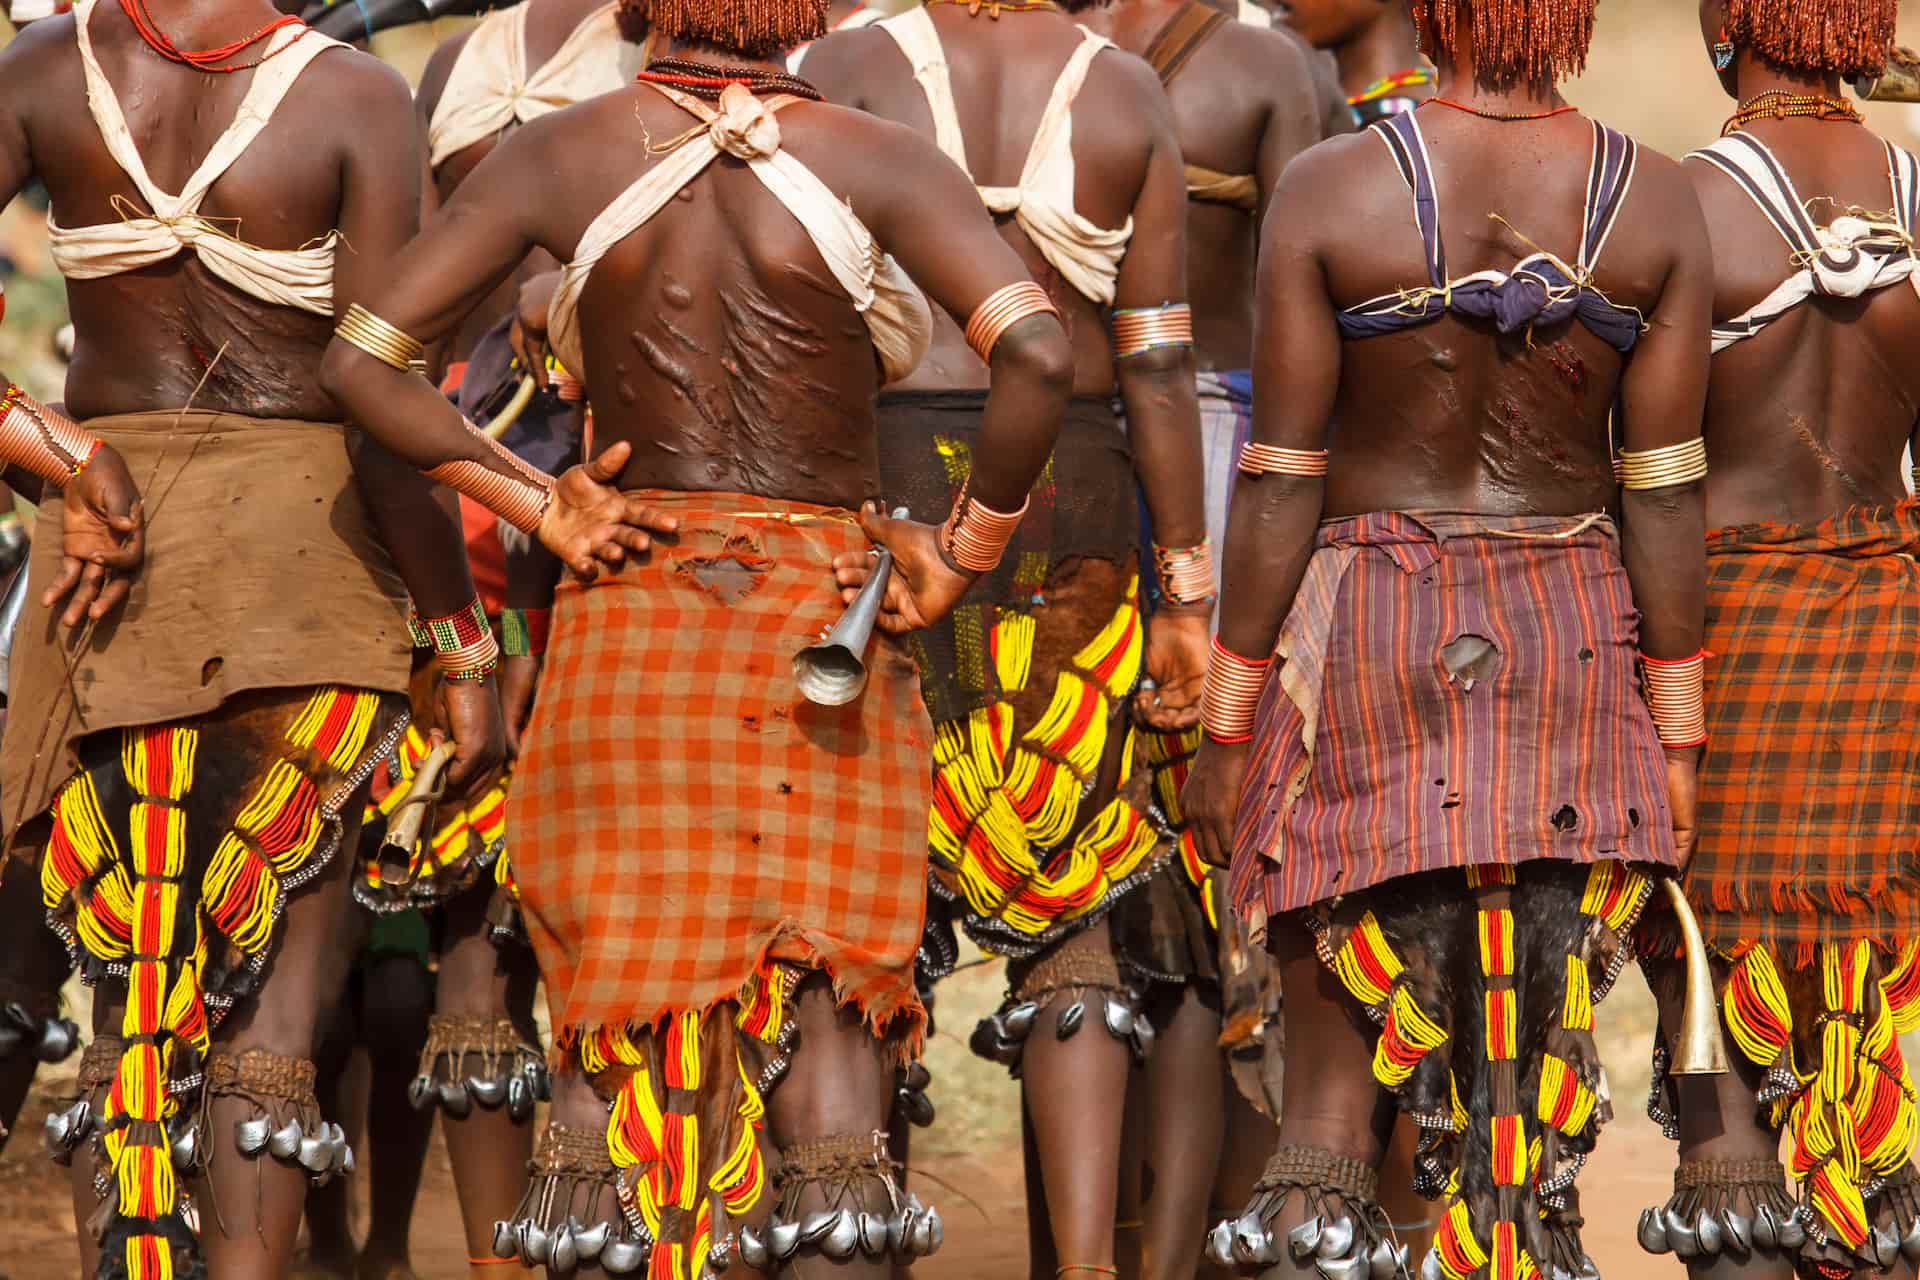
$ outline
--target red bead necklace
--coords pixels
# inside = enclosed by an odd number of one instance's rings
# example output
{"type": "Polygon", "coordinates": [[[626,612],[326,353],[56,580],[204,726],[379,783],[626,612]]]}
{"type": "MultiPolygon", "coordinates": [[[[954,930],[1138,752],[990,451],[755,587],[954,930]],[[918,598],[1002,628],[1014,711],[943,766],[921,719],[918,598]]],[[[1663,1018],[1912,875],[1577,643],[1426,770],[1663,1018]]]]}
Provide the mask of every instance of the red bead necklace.
{"type": "Polygon", "coordinates": [[[250,62],[230,63],[226,61],[285,27],[304,25],[298,16],[285,15],[269,23],[250,36],[219,47],[202,50],[182,50],[160,30],[147,8],[146,0],[119,0],[120,6],[146,44],[167,60],[208,73],[232,73],[257,67],[269,58],[291,46],[291,42],[250,62]]]}

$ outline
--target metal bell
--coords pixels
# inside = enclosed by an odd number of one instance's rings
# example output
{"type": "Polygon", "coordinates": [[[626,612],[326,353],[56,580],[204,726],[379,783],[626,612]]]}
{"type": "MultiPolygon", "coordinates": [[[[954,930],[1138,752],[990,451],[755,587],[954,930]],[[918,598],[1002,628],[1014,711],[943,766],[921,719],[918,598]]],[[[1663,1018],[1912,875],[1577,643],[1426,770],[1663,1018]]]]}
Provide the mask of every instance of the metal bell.
{"type": "Polygon", "coordinates": [[[1754,1239],[1752,1221],[1728,1207],[1721,1211],[1719,1218],[1728,1245],[1742,1254],[1749,1254],[1753,1251],[1754,1239]]]}
{"type": "Polygon", "coordinates": [[[884,1255],[890,1246],[886,1215],[862,1212],[857,1219],[857,1231],[860,1248],[867,1256],[876,1258],[884,1255]]]}
{"type": "Polygon", "coordinates": [[[1104,998],[1104,1019],[1109,1032],[1117,1039],[1125,1040],[1130,1037],[1134,1029],[1135,1018],[1134,1012],[1128,1004],[1121,1000],[1109,996],[1104,998]]]}
{"type": "Polygon", "coordinates": [[[1637,1232],[1638,1242],[1644,1251],[1657,1255],[1672,1252],[1666,1231],[1663,1210],[1656,1208],[1648,1208],[1640,1215],[1637,1232]]]}
{"type": "Polygon", "coordinates": [[[4,1022],[0,1022],[0,1060],[4,1060],[12,1055],[26,1040],[26,1031],[4,1022]]]}
{"type": "Polygon", "coordinates": [[[45,1118],[43,1127],[45,1144],[49,1153],[57,1158],[69,1152],[71,1144],[69,1138],[75,1127],[72,1117],[66,1112],[50,1112],[45,1118]]]}
{"type": "Polygon", "coordinates": [[[1263,1264],[1276,1260],[1276,1246],[1272,1235],[1259,1215],[1250,1210],[1233,1223],[1232,1257],[1234,1265],[1263,1264]]]}
{"type": "Polygon", "coordinates": [[[815,1210],[808,1213],[800,1220],[799,1241],[803,1244],[818,1244],[832,1230],[836,1216],[834,1212],[825,1210],[815,1210]]]}
{"type": "Polygon", "coordinates": [[[1795,1211],[1780,1223],[1778,1229],[1778,1242],[1781,1249],[1790,1251],[1798,1249],[1806,1243],[1807,1237],[1806,1227],[1800,1216],[1800,1210],[1796,1207],[1795,1211]]]}
{"type": "Polygon", "coordinates": [[[466,1087],[474,1100],[487,1109],[496,1109],[505,1101],[508,1090],[507,1082],[496,1078],[470,1077],[466,1082],[466,1087]]]}
{"type": "Polygon", "coordinates": [[[900,1097],[909,1123],[916,1127],[928,1127],[932,1125],[936,1117],[935,1107],[928,1094],[922,1089],[907,1088],[902,1090],[900,1097]]]}
{"type": "Polygon", "coordinates": [[[1887,1271],[1899,1257],[1899,1240],[1890,1228],[1875,1228],[1870,1231],[1867,1245],[1872,1251],[1872,1255],[1878,1270],[1887,1271]]]}
{"type": "MultiPolygon", "coordinates": [[[[768,1246],[751,1226],[742,1226],[738,1233],[738,1246],[741,1259],[748,1267],[756,1271],[766,1272],[769,1261],[768,1246]]],[[[611,1260],[616,1247],[610,1245],[607,1251],[608,1269],[612,1269],[611,1260]]]]}
{"type": "Polygon", "coordinates": [[[769,1221],[767,1232],[767,1247],[777,1261],[784,1262],[792,1257],[799,1248],[800,1225],[796,1222],[784,1221],[774,1218],[769,1221]]]}
{"type": "Polygon", "coordinates": [[[1393,1280],[1404,1264],[1402,1256],[1404,1249],[1396,1250],[1389,1239],[1383,1237],[1375,1246],[1369,1256],[1369,1280],[1393,1280]]]}
{"type": "Polygon", "coordinates": [[[1011,1043],[1006,1036],[1000,1020],[996,1015],[980,1019],[969,1038],[969,1048],[976,1056],[1011,1066],[1019,1061],[1020,1055],[1018,1046],[1011,1043]]]}
{"type": "Polygon", "coordinates": [[[1695,1228],[1675,1210],[1669,1207],[1662,1213],[1668,1241],[1676,1256],[1683,1260],[1699,1256],[1700,1244],[1695,1228]]]}
{"type": "Polygon", "coordinates": [[[1715,1255],[1721,1252],[1724,1241],[1724,1234],[1717,1216],[1702,1208],[1696,1216],[1694,1224],[1695,1235],[1702,1255],[1715,1255]]]}
{"type": "Polygon", "coordinates": [[[908,1241],[908,1252],[911,1257],[925,1257],[931,1254],[935,1248],[934,1231],[934,1214],[930,1209],[919,1215],[908,1241]]]}
{"type": "Polygon", "coordinates": [[[1752,1238],[1759,1247],[1769,1250],[1774,1250],[1780,1247],[1780,1221],[1770,1206],[1761,1203],[1756,1209],[1752,1223],[1752,1238]]]}
{"type": "Polygon", "coordinates": [[[551,1270],[564,1274],[574,1270],[579,1259],[570,1219],[555,1230],[550,1243],[548,1262],[551,1270]]]}
{"type": "Polygon", "coordinates": [[[1342,1216],[1333,1218],[1323,1227],[1315,1251],[1318,1257],[1325,1259],[1340,1258],[1348,1255],[1354,1243],[1355,1231],[1352,1221],[1342,1216]]]}
{"type": "Polygon", "coordinates": [[[43,1064],[59,1063],[72,1054],[79,1042],[79,1030],[76,1024],[70,1020],[62,1018],[50,1018],[41,1025],[39,1038],[33,1050],[35,1058],[43,1064]]]}
{"type": "Polygon", "coordinates": [[[1216,1223],[1208,1234],[1206,1245],[1206,1255],[1209,1262],[1220,1268],[1232,1268],[1235,1264],[1233,1253],[1234,1225],[1233,1220],[1223,1220],[1216,1223]]]}
{"type": "Polygon", "coordinates": [[[333,1155],[330,1144],[324,1137],[303,1137],[298,1146],[297,1158],[300,1165],[312,1173],[324,1173],[330,1168],[333,1155]]]}
{"type": "Polygon", "coordinates": [[[922,1211],[917,1200],[910,1199],[891,1226],[891,1242],[894,1253],[903,1258],[910,1259],[913,1235],[922,1211]]]}
{"type": "Polygon", "coordinates": [[[1322,1217],[1316,1216],[1306,1220],[1288,1231],[1287,1236],[1288,1249],[1292,1258],[1297,1261],[1303,1260],[1317,1251],[1324,1224],[1322,1217]]]}
{"type": "Polygon", "coordinates": [[[1083,1024],[1085,1011],[1084,1001],[1075,1000],[1063,1009],[1056,1019],[1055,1030],[1057,1039],[1064,1041],[1077,1033],[1083,1024]]]}
{"type": "Polygon", "coordinates": [[[515,1075],[505,1083],[505,1098],[510,1117],[516,1120],[522,1120],[532,1113],[534,1102],[533,1088],[523,1076],[515,1075]]]}
{"type": "Polygon", "coordinates": [[[925,1091],[931,1084],[931,1074],[922,1061],[916,1060],[908,1064],[904,1071],[904,1082],[907,1088],[916,1091],[925,1091]]]}
{"type": "Polygon", "coordinates": [[[1365,1256],[1345,1255],[1331,1258],[1317,1258],[1314,1264],[1316,1270],[1327,1280],[1358,1280],[1367,1273],[1371,1265],[1365,1256]]]}
{"type": "Polygon", "coordinates": [[[408,1101],[417,1110],[423,1110],[433,1105],[436,1094],[435,1086],[432,1077],[427,1074],[419,1074],[408,1085],[408,1101]]]}
{"type": "Polygon", "coordinates": [[[1012,1007],[999,1016],[1006,1035],[1011,1039],[1022,1040],[1026,1038],[1039,1011],[1039,1005],[1031,1000],[1012,1007]]]}
{"type": "Polygon", "coordinates": [[[569,1224],[572,1228],[575,1247],[581,1263],[591,1262],[599,1256],[610,1240],[612,1233],[610,1223],[602,1222],[586,1228],[578,1219],[569,1217],[569,1224]]]}
{"type": "Polygon", "coordinates": [[[1420,1267],[1419,1280],[1443,1280],[1444,1273],[1437,1250],[1429,1248],[1420,1267]]]}
{"type": "Polygon", "coordinates": [[[337,1166],[338,1172],[349,1175],[355,1172],[356,1166],[354,1151],[351,1145],[343,1141],[340,1147],[340,1156],[337,1166]]]}
{"type": "Polygon", "coordinates": [[[1920,1260],[1920,1217],[1916,1217],[1915,1221],[1909,1225],[1899,1242],[1899,1248],[1902,1255],[1910,1261],[1920,1260]]]}
{"type": "Polygon", "coordinates": [[[503,1260],[516,1258],[519,1252],[514,1237],[514,1223],[506,1220],[495,1220],[491,1243],[491,1252],[494,1257],[503,1260]]]}
{"type": "Polygon", "coordinates": [[[831,1229],[817,1242],[821,1252],[829,1259],[835,1261],[844,1261],[851,1257],[859,1245],[859,1227],[854,1213],[843,1207],[834,1214],[831,1229]]]}
{"type": "Polygon", "coordinates": [[[548,1232],[530,1220],[522,1220],[518,1231],[521,1257],[526,1262],[539,1266],[546,1265],[551,1255],[551,1238],[548,1232]]]}
{"type": "Polygon", "coordinates": [[[269,1151],[273,1156],[283,1160],[293,1160],[298,1156],[300,1145],[306,1136],[298,1118],[293,1118],[281,1129],[272,1133],[266,1144],[269,1151]]]}
{"type": "Polygon", "coordinates": [[[193,1167],[197,1146],[197,1126],[191,1123],[181,1125],[178,1132],[174,1135],[170,1144],[173,1162],[177,1169],[188,1170],[193,1167]]]}
{"type": "Polygon", "coordinates": [[[929,1241],[926,1253],[930,1255],[939,1250],[944,1241],[944,1222],[937,1208],[930,1207],[926,1213],[927,1232],[929,1241]]]}
{"type": "Polygon", "coordinates": [[[270,1122],[264,1116],[241,1121],[235,1123],[235,1143],[241,1153],[248,1156],[256,1156],[266,1149],[270,1140],[270,1122]]]}
{"type": "Polygon", "coordinates": [[[532,1088],[535,1099],[543,1102],[551,1100],[551,1075],[545,1063],[537,1060],[529,1060],[523,1070],[532,1088]]]}
{"type": "Polygon", "coordinates": [[[438,1097],[442,1107],[451,1118],[463,1119],[470,1115],[472,1110],[472,1099],[463,1085],[456,1082],[448,1082],[440,1085],[437,1090],[438,1097]]]}
{"type": "MultiPolygon", "coordinates": [[[[642,1240],[616,1239],[608,1242],[601,1251],[600,1260],[603,1269],[610,1274],[623,1275],[636,1273],[647,1265],[649,1247],[642,1240]]],[[[762,1264],[757,1265],[748,1259],[748,1264],[758,1270],[764,1270],[765,1246],[760,1245],[762,1264]]],[[[747,1258],[743,1248],[742,1257],[747,1258]]]]}
{"type": "Polygon", "coordinates": [[[1143,1060],[1150,1055],[1157,1033],[1150,1019],[1143,1014],[1135,1015],[1134,1046],[1136,1054],[1143,1060]]]}

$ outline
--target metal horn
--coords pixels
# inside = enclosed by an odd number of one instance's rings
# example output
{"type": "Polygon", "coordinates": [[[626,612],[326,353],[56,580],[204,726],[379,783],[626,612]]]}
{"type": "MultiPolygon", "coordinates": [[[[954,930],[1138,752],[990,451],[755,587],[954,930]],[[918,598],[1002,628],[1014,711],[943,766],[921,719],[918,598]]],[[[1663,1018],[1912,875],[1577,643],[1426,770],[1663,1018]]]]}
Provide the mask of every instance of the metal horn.
{"type": "Polygon", "coordinates": [[[1676,1075],[1721,1075],[1729,1070],[1719,1026],[1719,1012],[1713,975],[1696,918],[1677,877],[1661,877],[1661,882],[1681,932],[1686,959],[1686,982],[1680,1032],[1670,1072],[1676,1075]]]}
{"type": "Polygon", "coordinates": [[[1853,88],[1866,101],[1911,103],[1920,102],[1920,53],[1905,47],[1896,47],[1890,53],[1882,73],[1876,77],[1861,76],[1853,79],[1853,88]]]}
{"type": "MultiPolygon", "coordinates": [[[[808,701],[825,706],[840,706],[854,701],[864,689],[868,676],[863,656],[870,641],[891,574],[893,558],[890,550],[879,548],[868,579],[836,625],[819,640],[796,653],[791,663],[799,690],[808,701]]],[[[894,519],[906,519],[909,510],[902,506],[891,513],[894,519]]]]}
{"type": "Polygon", "coordinates": [[[399,888],[409,883],[412,855],[428,816],[444,790],[443,774],[456,753],[456,743],[444,739],[434,746],[420,763],[405,795],[389,820],[386,833],[382,839],[378,861],[382,885],[399,888]]]}

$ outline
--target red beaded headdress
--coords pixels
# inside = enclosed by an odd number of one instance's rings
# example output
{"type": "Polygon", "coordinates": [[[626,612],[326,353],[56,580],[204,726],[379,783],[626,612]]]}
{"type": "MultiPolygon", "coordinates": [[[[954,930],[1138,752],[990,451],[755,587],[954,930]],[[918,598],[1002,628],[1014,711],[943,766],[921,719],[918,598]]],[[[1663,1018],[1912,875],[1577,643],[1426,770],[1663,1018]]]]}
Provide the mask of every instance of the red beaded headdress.
{"type": "Polygon", "coordinates": [[[1752,49],[1765,62],[1784,69],[1870,76],[1880,75],[1894,41],[1898,0],[1728,0],[1726,29],[1731,40],[1752,49]]]}
{"type": "Polygon", "coordinates": [[[1444,54],[1458,47],[1462,17],[1468,24],[1477,78],[1494,85],[1552,82],[1581,73],[1592,36],[1596,0],[1413,0],[1412,13],[1417,31],[1430,32],[1444,54]]]}
{"type": "Polygon", "coordinates": [[[619,0],[626,30],[648,25],[656,37],[656,52],[664,52],[663,41],[681,39],[703,42],[750,57],[765,58],[826,35],[826,0],[619,0]]]}

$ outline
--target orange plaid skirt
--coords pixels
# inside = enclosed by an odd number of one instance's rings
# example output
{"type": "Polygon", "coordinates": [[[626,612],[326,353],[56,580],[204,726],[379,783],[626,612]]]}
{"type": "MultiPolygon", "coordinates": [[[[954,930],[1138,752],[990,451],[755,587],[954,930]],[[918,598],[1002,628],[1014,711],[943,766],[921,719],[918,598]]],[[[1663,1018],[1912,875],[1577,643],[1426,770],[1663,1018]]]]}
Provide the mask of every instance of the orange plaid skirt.
{"type": "Polygon", "coordinates": [[[833,709],[806,703],[795,688],[790,657],[837,621],[844,608],[830,571],[833,557],[869,545],[847,512],[753,495],[644,491],[646,501],[679,515],[681,531],[623,570],[586,586],[570,579],[558,589],[545,668],[507,812],[522,906],[549,990],[556,1044],[570,1046],[595,1027],[655,1027],[663,1018],[735,998],[775,959],[827,970],[839,1000],[856,1004],[879,1032],[903,1018],[913,1040],[923,1019],[911,972],[923,917],[932,734],[913,665],[898,644],[878,634],[868,653],[869,684],[855,704],[833,709]]]}

